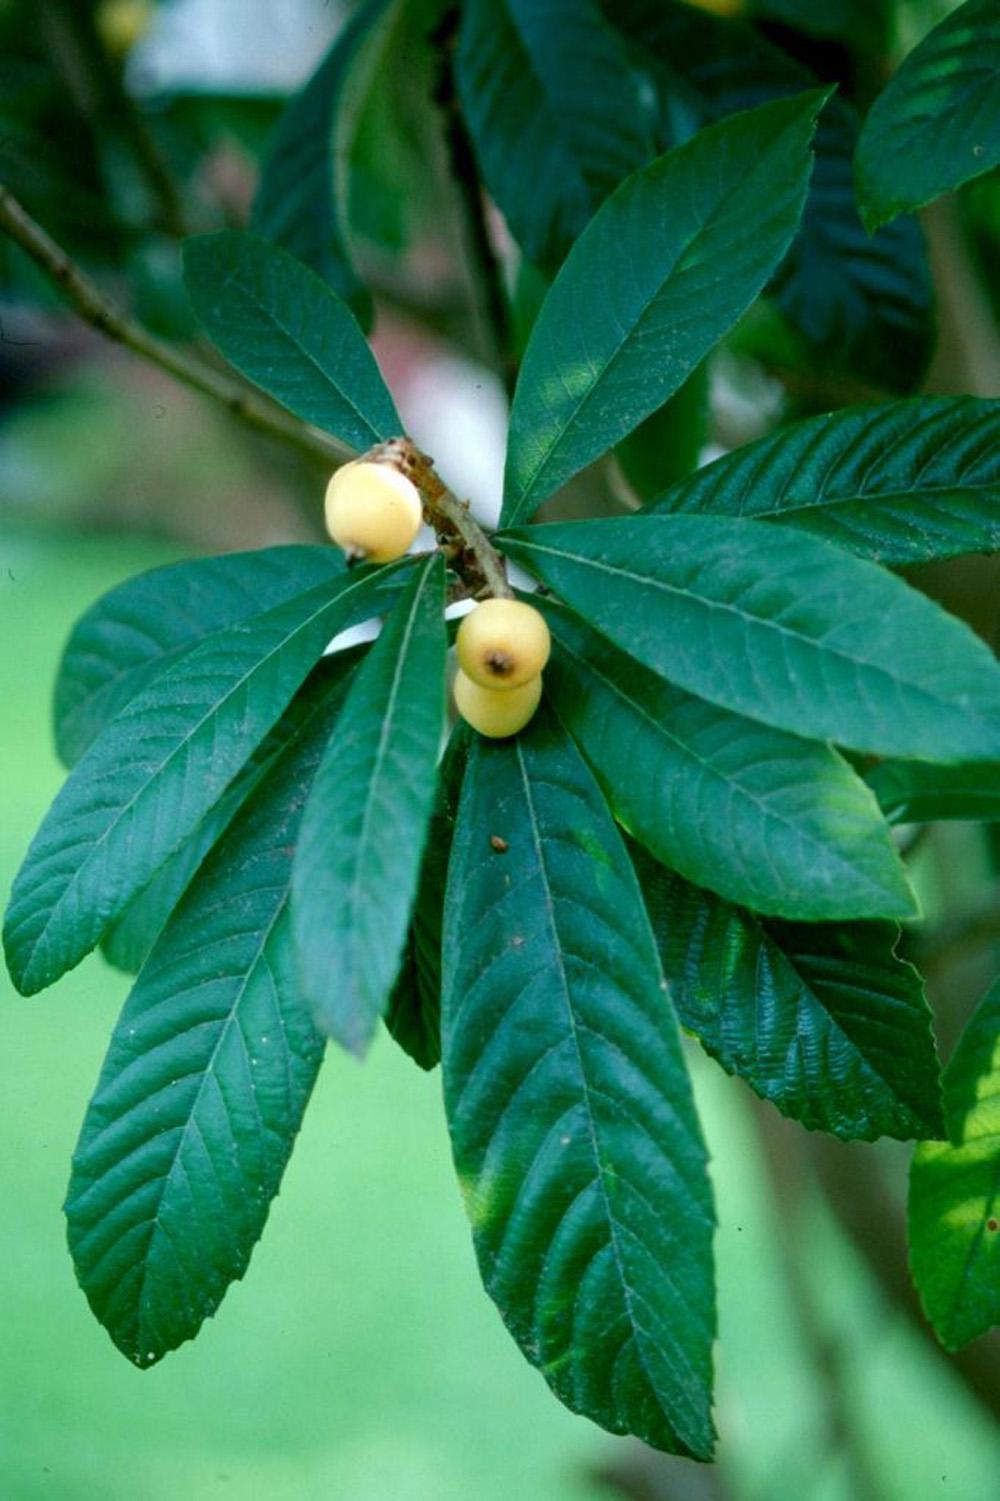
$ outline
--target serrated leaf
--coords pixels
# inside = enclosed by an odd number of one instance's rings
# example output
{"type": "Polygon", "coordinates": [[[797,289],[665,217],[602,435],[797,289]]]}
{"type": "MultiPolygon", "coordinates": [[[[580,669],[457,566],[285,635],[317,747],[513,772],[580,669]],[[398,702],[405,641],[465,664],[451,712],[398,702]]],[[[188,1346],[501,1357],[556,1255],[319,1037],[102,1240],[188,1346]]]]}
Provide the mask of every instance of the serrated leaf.
{"type": "Polygon", "coordinates": [[[146,887],[136,895],[103,936],[99,947],[109,962],[128,973],[137,975],[189,884],[210,853],[309,716],[314,715],[318,699],[327,697],[331,681],[342,678],[359,661],[359,649],[322,658],[279,721],[181,848],[160,868],[146,887]]]}
{"type": "Polygon", "coordinates": [[[733,711],[808,738],[827,739],[857,751],[947,761],[1000,759],[1000,665],[968,628],[889,572],[791,528],[767,527],[758,522],[702,516],[644,515],[536,526],[497,537],[501,550],[536,574],[621,649],[674,684],[733,711]]]}
{"type": "Polygon", "coordinates": [[[919,1143],[911,1167],[908,1221],[911,1269],[926,1314],[943,1345],[954,1352],[1000,1322],[1000,982],[984,998],[962,1036],[944,1074],[945,1109],[950,1141],[919,1143]]]}
{"type": "Polygon", "coordinates": [[[456,83],[484,179],[528,260],[539,264],[556,266],[603,198],[627,175],[654,154],[650,115],[643,97],[641,80],[629,64],[617,33],[602,19],[598,5],[586,0],[468,0],[463,7],[456,58],[456,83]]]}
{"type": "Polygon", "coordinates": [[[502,516],[507,524],[527,518],[558,487],[624,437],[672,395],[757,296],[789,246],[801,213],[811,166],[809,144],[824,94],[816,92],[738,115],[715,126],[630,176],[605,202],[574,246],[545,300],[529,340],[513,401],[502,516]]]}
{"type": "Polygon", "coordinates": [[[632,1432],[657,1448],[708,1458],[711,1451],[711,1346],[715,1325],[711,1262],[712,1210],[702,1142],[674,1020],[633,871],[595,781],[567,738],[544,709],[515,740],[473,743],[463,789],[446,895],[442,1031],[445,1100],[453,1149],[484,1282],[518,1344],[563,1402],[614,1432],[632,1432]]]}
{"type": "Polygon", "coordinates": [[[342,181],[342,160],[337,148],[345,134],[355,71],[364,66],[364,56],[378,30],[389,0],[370,0],[351,16],[306,84],[288,103],[271,137],[252,213],[251,228],[262,237],[282,247],[319,274],[331,289],[352,306],[363,325],[369,327],[372,315],[371,297],[352,269],[341,211],[347,185],[342,181]]]}
{"type": "MultiPolygon", "coordinates": [[[[933,292],[921,234],[915,220],[904,220],[871,239],[863,227],[854,197],[853,160],[859,125],[850,105],[836,97],[824,108],[814,140],[815,164],[802,221],[789,253],[768,287],[784,313],[823,359],[890,388],[909,390],[919,381],[931,344],[933,292]]],[[[605,0],[607,13],[631,40],[637,63],[645,66],[661,101],[663,145],[677,144],[697,128],[768,100],[790,96],[816,85],[815,77],[751,25],[662,0],[605,0]]],[[[830,20],[829,7],[813,7],[814,15],[830,20]]]]}
{"type": "Polygon", "coordinates": [[[333,547],[292,545],[165,565],[127,580],[100,598],[77,622],[63,651],[54,692],[54,726],[58,753],[68,767],[73,765],[114,715],[161,672],[210,633],[241,622],[345,572],[343,555],[333,547]]]}
{"type": "Polygon", "coordinates": [[[537,603],[549,622],[557,648],[545,674],[546,692],[591,763],[618,818],[659,859],[692,880],[765,913],[814,920],[850,917],[914,916],[917,907],[873,795],[832,749],[758,724],[673,687],[624,655],[567,611],[538,596],[537,603]]]}
{"type": "Polygon", "coordinates": [[[93,1310],[125,1356],[146,1367],[191,1337],[218,1307],[230,1282],[243,1275],[276,1193],[322,1056],[323,1043],[297,990],[287,917],[292,845],[310,780],[343,695],[344,681],[334,682],[195,879],[146,965],[123,1010],[79,1139],[66,1206],[70,1244],[79,1280],[93,1310]]]}
{"type": "Polygon", "coordinates": [[[930,1014],[918,972],[895,955],[900,930],[892,923],[805,925],[765,919],[691,884],[660,866],[636,846],[634,852],[661,958],[679,1016],[727,1071],[742,1078],[758,1095],[809,1128],[826,1131],[848,1140],[873,1140],[886,1134],[904,1140],[941,1131],[939,1074],[930,1014]]]}
{"type": "Polygon", "coordinates": [[[856,180],[863,214],[871,230],[907,210],[912,210],[1000,164],[1000,17],[995,0],[968,0],[935,27],[904,61],[868,113],[857,149],[856,180]]]}
{"type": "Polygon", "coordinates": [[[446,636],[444,621],[444,564],[438,552],[415,569],[409,587],[393,611],[358,674],[319,769],[305,813],[293,872],[291,909],[303,987],[323,1031],[360,1056],[366,1051],[398,974],[435,795],[435,773],[443,727],[446,636]]]}
{"type": "Polygon", "coordinates": [[[1000,550],[1000,402],[964,397],[924,398],[851,408],[796,423],[722,457],[671,488],[647,509],[655,513],[699,513],[783,522],[808,531],[864,557],[890,564],[907,564],[971,552],[1000,550]]]}
{"type": "Polygon", "coordinates": [[[200,323],[230,363],[298,417],[329,432],[359,451],[404,431],[372,352],[352,312],[313,271],[279,248],[254,235],[233,230],[187,239],[184,245],[184,279],[200,323]]]}
{"type": "Polygon", "coordinates": [[[403,962],[386,1014],[386,1026],[400,1047],[423,1069],[432,1070],[440,1061],[441,946],[447,872],[469,746],[469,733],[461,722],[454,728],[439,769],[436,799],[428,834],[403,962]]]}
{"type": "Polygon", "coordinates": [[[15,880],[5,922],[4,939],[11,976],[24,995],[46,987],[90,951],[108,926],[193,832],[278,719],[331,638],[345,626],[378,611],[385,568],[345,575],[308,591],[266,613],[208,637],[127,704],[81,757],[48,813],[15,880]]]}
{"type": "Polygon", "coordinates": [[[891,824],[918,823],[942,820],[963,820],[1000,821],[1000,763],[983,763],[946,767],[915,761],[884,761],[867,773],[865,777],[891,824]]]}

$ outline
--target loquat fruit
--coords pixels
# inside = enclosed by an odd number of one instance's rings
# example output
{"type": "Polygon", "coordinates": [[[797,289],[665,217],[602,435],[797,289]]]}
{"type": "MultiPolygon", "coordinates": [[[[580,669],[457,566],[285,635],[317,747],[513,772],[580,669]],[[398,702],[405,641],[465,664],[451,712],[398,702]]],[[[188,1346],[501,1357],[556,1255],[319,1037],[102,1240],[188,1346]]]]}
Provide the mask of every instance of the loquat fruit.
{"type": "Polygon", "coordinates": [[[479,686],[507,692],[518,688],[537,677],[547,663],[551,648],[550,632],[544,617],[532,605],[512,599],[494,598],[483,601],[462,620],[456,639],[456,647],[459,665],[464,673],[479,686]]]}
{"type": "Polygon", "coordinates": [[[328,533],[352,560],[386,564],[404,555],[415,539],[422,520],[422,506],[419,492],[411,480],[389,463],[355,460],[342,466],[333,475],[328,485],[325,500],[325,520],[328,533]]]}

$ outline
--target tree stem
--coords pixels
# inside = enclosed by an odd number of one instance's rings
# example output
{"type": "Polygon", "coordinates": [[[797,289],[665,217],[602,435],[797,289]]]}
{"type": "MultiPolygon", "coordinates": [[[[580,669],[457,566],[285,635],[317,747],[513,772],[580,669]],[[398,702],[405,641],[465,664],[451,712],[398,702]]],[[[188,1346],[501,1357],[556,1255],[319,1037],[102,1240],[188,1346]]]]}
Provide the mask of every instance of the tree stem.
{"type": "MultiPolygon", "coordinates": [[[[21,247],[47,276],[86,323],[190,387],[222,403],[232,415],[259,431],[287,443],[332,468],[355,457],[354,451],[331,436],[287,413],[204,361],[161,341],[117,309],[66,252],[35,222],[10,191],[0,184],[0,230],[21,247]]],[[[443,549],[473,598],[512,595],[504,564],[467,506],[445,487],[434,470],[432,462],[409,439],[400,437],[371,450],[371,457],[391,462],[408,474],[421,492],[427,514],[443,549]]]]}
{"type": "Polygon", "coordinates": [[[221,403],[235,416],[257,430],[289,443],[328,465],[338,465],[353,456],[352,450],[318,429],[304,423],[250,391],[247,387],[200,359],[161,341],[115,307],[101,290],[29,214],[7,188],[0,184],[0,230],[20,246],[59,290],[84,321],[110,339],[162,369],[185,384],[221,403]]]}

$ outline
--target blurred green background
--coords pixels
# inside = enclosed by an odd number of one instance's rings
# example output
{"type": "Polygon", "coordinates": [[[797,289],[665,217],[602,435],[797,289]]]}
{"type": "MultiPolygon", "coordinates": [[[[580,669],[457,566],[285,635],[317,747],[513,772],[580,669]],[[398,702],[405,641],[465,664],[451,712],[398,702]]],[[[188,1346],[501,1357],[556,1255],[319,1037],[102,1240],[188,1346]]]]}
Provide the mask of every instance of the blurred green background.
{"type": "MultiPolygon", "coordinates": [[[[988,1501],[998,1494],[1000,1375],[994,1339],[955,1363],[936,1349],[907,1292],[902,1227],[908,1147],[840,1147],[790,1126],[692,1049],[691,1062],[712,1157],[720,1227],[719,1465],[712,1469],[655,1455],[563,1411],[519,1354],[481,1289],[449,1157],[437,1075],[424,1076],[384,1036],[364,1067],[331,1050],[271,1221],[248,1272],[198,1338],[151,1371],[137,1372],[114,1349],[75,1286],[60,1210],[76,1135],[127,980],[94,956],[44,996],[23,1000],[0,975],[0,1501],[202,1501],[608,1501],[921,1501],[939,1496],[988,1501]]],[[[50,741],[50,691],[62,643],[78,614],[120,579],[179,556],[315,538],[324,475],[237,427],[166,377],[88,334],[66,315],[24,257],[0,245],[0,896],[62,777],[50,741]]],[[[185,209],[197,228],[244,220],[267,127],[336,27],[343,7],[320,0],[132,0],[117,12],[154,29],[102,35],[112,71],[185,188],[185,209]]],[[[174,236],[137,186],[121,116],[80,119],[52,43],[63,25],[94,27],[94,0],[0,0],[0,175],[120,301],[166,338],[190,338],[174,236]]],[[[454,207],[430,160],[419,204],[394,192],[414,176],[412,144],[381,118],[370,125],[368,167],[385,168],[388,190],[366,179],[363,263],[378,295],[377,352],[409,429],[488,519],[499,492],[505,410],[500,381],[482,365],[483,342],[460,265],[454,207]],[[388,252],[406,234],[417,248],[397,261],[388,252]]],[[[777,378],[764,336],[748,321],[698,385],[710,398],[703,439],[734,446],[781,419],[858,395],[801,369],[777,378]]],[[[1000,187],[978,184],[951,207],[967,238],[961,259],[945,234],[944,295],[958,287],[975,316],[946,323],[929,389],[995,392],[1000,349],[974,269],[995,257],[1000,230],[1000,187]]],[[[998,876],[1000,846],[980,828],[936,828],[921,844],[917,876],[931,917],[960,918],[998,876]]],[[[952,955],[932,987],[945,1052],[996,968],[996,944],[952,955]]],[[[925,572],[922,583],[990,636],[1000,618],[996,568],[980,558],[925,572]]],[[[905,48],[942,11],[938,0],[880,0],[905,48]]],[[[572,500],[579,510],[604,505],[622,477],[607,469],[583,476],[572,500]]]]}
{"type": "MultiPolygon", "coordinates": [[[[198,1339],[149,1372],[136,1371],[114,1349],[75,1286],[60,1211],[74,1139],[127,980],[94,956],[52,991],[26,1001],[0,980],[0,1495],[13,1501],[135,1501],[214,1498],[281,1501],[588,1501],[619,1493],[601,1473],[641,1475],[646,1461],[637,1445],[608,1437],[560,1408],[518,1353],[480,1287],[448,1155],[437,1076],[424,1076],[384,1037],[364,1066],[331,1051],[270,1224],[248,1272],[198,1339]]],[[[650,1497],[729,1495],[771,1501],[906,1501],[938,1495],[985,1501],[994,1494],[1000,1447],[990,1418],[936,1354],[887,1307],[808,1183],[775,1189],[746,1091],[692,1053],[719,1206],[721,1480],[686,1462],[665,1462],[650,1497]]],[[[178,556],[177,547],[133,537],[7,527],[0,535],[0,698],[4,711],[0,867],[4,888],[60,778],[49,732],[49,688],[61,644],[74,619],[98,593],[134,572],[178,556]]],[[[777,1151],[790,1152],[796,1133],[773,1118],[777,1151]]]]}

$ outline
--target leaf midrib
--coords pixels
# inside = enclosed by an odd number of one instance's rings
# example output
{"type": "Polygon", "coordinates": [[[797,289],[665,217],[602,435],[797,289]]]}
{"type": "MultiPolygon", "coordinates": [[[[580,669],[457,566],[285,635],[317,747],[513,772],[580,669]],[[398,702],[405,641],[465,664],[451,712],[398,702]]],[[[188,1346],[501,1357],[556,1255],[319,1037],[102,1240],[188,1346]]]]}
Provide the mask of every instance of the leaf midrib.
{"type": "MultiPolygon", "coordinates": [[[[657,1385],[647,1366],[644,1347],[644,1336],[634,1313],[632,1288],[625,1274],[619,1239],[619,1228],[608,1194],[595,1114],[591,1102],[591,1087],[584,1061],[559,934],[541,833],[521,744],[516,739],[514,745],[538,868],[542,878],[546,917],[562,995],[582,1087],[583,1109],[589,1137],[615,1265],[627,1312],[632,1339],[650,1392],[654,1395],[662,1415],[669,1425],[670,1419],[664,1411],[657,1385]]],[[[689,1403],[689,1414],[698,1428],[698,1414],[689,1403]]]]}
{"type": "MultiPolygon", "coordinates": [[[[232,286],[240,292],[246,300],[274,329],[284,339],[313,366],[326,386],[338,396],[350,410],[375,443],[382,441],[386,435],[374,428],[347,391],[337,383],[312,352],[279,320],[274,312],[257,298],[242,279],[243,265],[236,265],[223,279],[219,286],[220,292],[232,286]]],[[[353,318],[350,309],[345,302],[343,306],[345,314],[353,318]]],[[[364,342],[364,336],[358,327],[359,338],[364,342]]],[[[285,402],[281,400],[281,404],[290,410],[285,402]]]]}
{"type": "MultiPolygon", "coordinates": [[[[745,786],[717,770],[692,747],[675,736],[666,723],[655,719],[639,701],[628,696],[624,690],[603,673],[594,661],[587,661],[567,646],[562,637],[557,637],[560,648],[600,680],[632,710],[649,723],[655,732],[676,746],[682,755],[687,755],[699,765],[707,776],[725,788],[736,788],[743,797],[761,812],[764,818],[784,827],[801,839],[808,847],[819,851],[828,857],[832,852],[838,864],[854,877],[858,877],[858,868],[849,860],[839,855],[836,846],[826,843],[812,834],[806,827],[776,812],[745,786]]],[[[867,875],[866,882],[880,892],[891,891],[888,887],[872,881],[867,875]]],[[[877,802],[872,794],[873,803],[877,809],[877,802]]],[[[720,713],[732,712],[720,709],[720,713]]]]}
{"type": "MultiPolygon", "coordinates": [[[[559,452],[568,432],[577,425],[581,414],[604,381],[638,328],[674,277],[678,266],[689,254],[694,246],[705,237],[732,197],[744,191],[760,170],[761,163],[767,159],[776,143],[773,139],[767,150],[756,157],[749,173],[715,201],[707,216],[699,224],[696,230],[677,250],[657,287],[643,303],[640,311],[614,347],[599,375],[582,393],[540,462],[536,466],[520,489],[513,515],[518,516],[523,506],[535,498],[540,480],[559,452]]],[[[648,174],[650,167],[637,169],[648,174]]]]}
{"type": "MultiPolygon", "coordinates": [[[[31,945],[30,958],[24,970],[28,974],[39,946],[44,942],[54,920],[91,866],[98,850],[102,850],[121,822],[154,783],[162,777],[176,756],[180,755],[211,720],[225,708],[229,702],[259,670],[263,668],[296,637],[313,625],[323,611],[343,601],[354,588],[363,587],[368,579],[357,581],[327,600],[305,620],[301,622],[263,657],[257,659],[224,696],[213,704],[183,738],[176,744],[136,790],[132,796],[119,810],[110,824],[96,837],[83,840],[89,850],[87,856],[77,868],[31,945]]],[[[126,715],[132,708],[137,715],[143,708],[141,698],[125,708],[126,715]]],[[[246,629],[244,623],[230,629],[246,629]]],[[[224,628],[218,635],[227,634],[224,628]]]]}
{"type": "Polygon", "coordinates": [[[887,669],[877,664],[852,657],[821,640],[801,634],[764,617],[745,613],[734,605],[686,590],[650,575],[640,574],[622,566],[534,542],[529,539],[517,538],[517,546],[567,560],[572,564],[590,567],[615,577],[679,597],[709,611],[713,610],[732,615],[752,627],[775,632],[818,652],[826,653],[856,670],[863,670],[885,679],[896,688],[904,687],[938,711],[943,704],[927,690],[909,680],[892,676],[887,669]]]}

